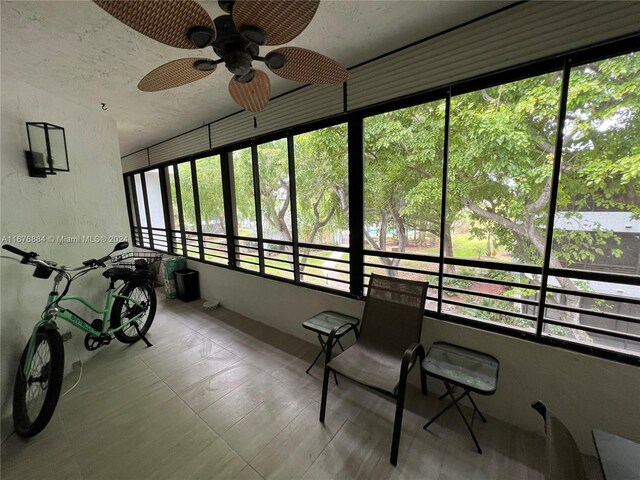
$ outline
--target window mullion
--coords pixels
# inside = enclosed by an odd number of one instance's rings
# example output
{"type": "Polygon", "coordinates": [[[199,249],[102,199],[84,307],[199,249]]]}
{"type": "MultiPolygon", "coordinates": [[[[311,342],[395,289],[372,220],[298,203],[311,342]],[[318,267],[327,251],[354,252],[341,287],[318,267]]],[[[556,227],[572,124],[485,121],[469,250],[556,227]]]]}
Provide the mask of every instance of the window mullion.
{"type": "Polygon", "coordinates": [[[184,219],[184,215],[182,205],[182,196],[180,182],[179,170],[177,165],[173,165],[174,175],[175,188],[176,192],[176,201],[178,209],[179,221],[179,231],[181,238],[182,242],[182,246],[183,256],[187,257],[186,237],[184,219]]]}
{"type": "Polygon", "coordinates": [[[349,204],[349,224],[350,286],[351,296],[362,297],[364,289],[363,283],[364,279],[364,180],[364,130],[362,116],[348,121],[348,157],[349,161],[348,176],[349,204]]]}
{"type": "Polygon", "coordinates": [[[167,182],[166,169],[164,168],[160,168],[159,171],[160,189],[162,204],[164,218],[165,224],[165,230],[167,242],[167,251],[172,253],[173,249],[173,240],[171,232],[171,218],[169,214],[168,181],[167,182]]]}
{"type": "Polygon", "coordinates": [[[260,274],[265,275],[265,269],[264,246],[263,234],[260,190],[260,186],[257,145],[255,143],[251,145],[252,163],[253,175],[256,221],[256,230],[258,238],[258,246],[260,270],[260,274]]]}
{"type": "Polygon", "coordinates": [[[235,236],[237,221],[235,213],[235,188],[232,163],[232,155],[227,151],[220,154],[220,163],[223,194],[223,198],[225,218],[225,228],[227,244],[228,265],[232,267],[236,267],[236,253],[235,236]]]}
{"type": "Polygon", "coordinates": [[[294,140],[292,135],[288,135],[287,140],[289,179],[289,188],[292,228],[292,246],[294,274],[294,282],[300,282],[300,263],[299,258],[297,208],[296,180],[295,173],[295,157],[294,140]]]}
{"type": "Polygon", "coordinates": [[[149,236],[149,245],[151,249],[154,249],[153,234],[151,220],[150,211],[147,192],[146,185],[145,172],[141,172],[140,176],[141,178],[141,185],[143,193],[143,199],[145,211],[147,222],[147,229],[149,236]]]}
{"type": "Polygon", "coordinates": [[[203,234],[201,222],[201,216],[199,196],[198,183],[195,160],[191,160],[190,162],[194,203],[195,216],[197,237],[198,242],[199,254],[200,259],[204,261],[205,258],[204,253],[204,249],[203,234]]]}
{"type": "Polygon", "coordinates": [[[570,59],[566,58],[563,69],[563,78],[557,127],[551,190],[550,194],[545,251],[542,268],[540,287],[540,293],[536,329],[536,337],[539,341],[542,336],[544,316],[546,301],[547,286],[552,248],[554,224],[558,189],[563,148],[563,133],[566,116],[570,75],[570,59]]]}
{"type": "Polygon", "coordinates": [[[447,194],[448,165],[449,157],[449,139],[450,121],[451,99],[451,88],[449,88],[447,93],[445,107],[445,122],[444,131],[443,154],[443,162],[441,200],[440,238],[439,259],[438,282],[438,291],[437,312],[439,316],[442,312],[442,302],[444,282],[444,264],[446,233],[447,194]]]}

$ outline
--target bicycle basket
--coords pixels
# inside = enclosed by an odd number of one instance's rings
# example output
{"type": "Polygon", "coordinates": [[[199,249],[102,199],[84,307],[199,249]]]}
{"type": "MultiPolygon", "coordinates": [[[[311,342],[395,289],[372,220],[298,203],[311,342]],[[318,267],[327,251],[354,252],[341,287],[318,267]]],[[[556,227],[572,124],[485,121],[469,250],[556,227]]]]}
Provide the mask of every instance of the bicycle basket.
{"type": "Polygon", "coordinates": [[[154,264],[162,260],[163,254],[156,252],[129,252],[112,258],[112,264],[116,264],[120,266],[132,267],[136,270],[149,270],[149,266],[154,264]]]}

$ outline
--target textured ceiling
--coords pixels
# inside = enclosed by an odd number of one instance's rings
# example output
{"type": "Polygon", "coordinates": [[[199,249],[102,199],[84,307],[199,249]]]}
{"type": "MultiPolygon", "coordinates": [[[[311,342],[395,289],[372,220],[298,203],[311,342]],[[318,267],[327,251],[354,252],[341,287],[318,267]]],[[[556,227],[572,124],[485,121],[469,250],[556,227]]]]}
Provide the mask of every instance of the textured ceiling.
{"type": "MultiPolygon", "coordinates": [[[[113,117],[117,123],[122,155],[127,154],[239,110],[228,94],[227,85],[232,75],[224,68],[220,68],[210,76],[191,84],[163,92],[145,93],[137,89],[138,82],[147,73],[163,63],[184,57],[213,56],[212,50],[182,50],[161,44],[142,35],[120,23],[90,1],[1,1],[1,75],[10,75],[51,93],[98,110],[104,101],[109,109],[104,114],[113,117]]],[[[323,0],[314,19],[306,30],[288,45],[314,49],[349,67],[495,10],[511,2],[479,1],[331,1],[323,0]]],[[[279,78],[265,68],[272,82],[272,97],[296,88],[301,84],[279,78]]],[[[212,17],[222,14],[216,1],[206,0],[200,2],[212,17]]],[[[261,55],[269,50],[261,48],[261,55]]]]}

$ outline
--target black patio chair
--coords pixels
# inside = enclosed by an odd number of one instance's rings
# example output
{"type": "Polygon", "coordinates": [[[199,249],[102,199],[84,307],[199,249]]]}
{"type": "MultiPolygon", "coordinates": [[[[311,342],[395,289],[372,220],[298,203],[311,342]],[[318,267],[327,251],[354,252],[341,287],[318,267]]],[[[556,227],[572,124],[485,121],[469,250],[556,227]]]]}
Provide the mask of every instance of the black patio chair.
{"type": "MultiPolygon", "coordinates": [[[[361,326],[360,334],[355,344],[332,359],[331,348],[328,349],[324,373],[320,415],[320,421],[324,423],[329,376],[332,371],[360,384],[390,396],[396,400],[396,407],[390,460],[391,464],[396,465],[400,439],[407,379],[409,371],[417,364],[420,368],[422,394],[426,394],[426,375],[422,368],[422,361],[425,355],[424,349],[420,342],[425,300],[428,283],[381,276],[372,273],[370,280],[361,326]]],[[[329,334],[328,345],[332,347],[337,328],[329,334]]]]}
{"type": "Polygon", "coordinates": [[[531,405],[543,418],[545,422],[545,433],[546,453],[545,480],[588,480],[584,467],[582,456],[572,435],[565,425],[541,402],[537,401],[531,405]]]}

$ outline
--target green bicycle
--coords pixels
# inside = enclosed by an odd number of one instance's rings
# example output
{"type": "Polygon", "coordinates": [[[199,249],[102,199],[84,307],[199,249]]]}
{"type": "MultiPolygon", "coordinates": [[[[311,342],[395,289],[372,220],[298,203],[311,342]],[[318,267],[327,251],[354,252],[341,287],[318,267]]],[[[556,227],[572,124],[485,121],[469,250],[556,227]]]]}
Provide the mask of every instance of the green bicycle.
{"type": "MultiPolygon", "coordinates": [[[[141,339],[149,346],[151,345],[145,336],[154,320],[157,302],[148,260],[143,259],[135,260],[134,269],[117,266],[109,268],[102,273],[110,282],[104,309],[97,308],[81,296],[67,295],[72,281],[93,270],[106,267],[105,261],[117,264],[128,254],[112,257],[112,253],[128,248],[128,242],[119,242],[108,256],[85,261],[81,267],[73,268],[58,265],[54,262],[40,259],[35,252],[26,252],[5,243],[2,248],[22,257],[21,263],[35,266],[34,278],[48,279],[53,272],[57,272],[54,283],[41,317],[33,328],[32,334],[23,352],[15,381],[13,401],[13,420],[16,433],[22,437],[34,436],[44,429],[52,417],[60,395],[64,369],[64,353],[63,342],[56,323],[57,318],[66,321],[86,332],[84,347],[91,351],[110,343],[114,337],[124,343],[134,343],[141,339]],[[72,300],[78,301],[102,317],[89,322],[59,303],[72,300]],[[58,294],[58,288],[63,279],[67,282],[62,294],[58,294]]],[[[161,254],[150,257],[151,263],[161,259],[161,254]]]]}

